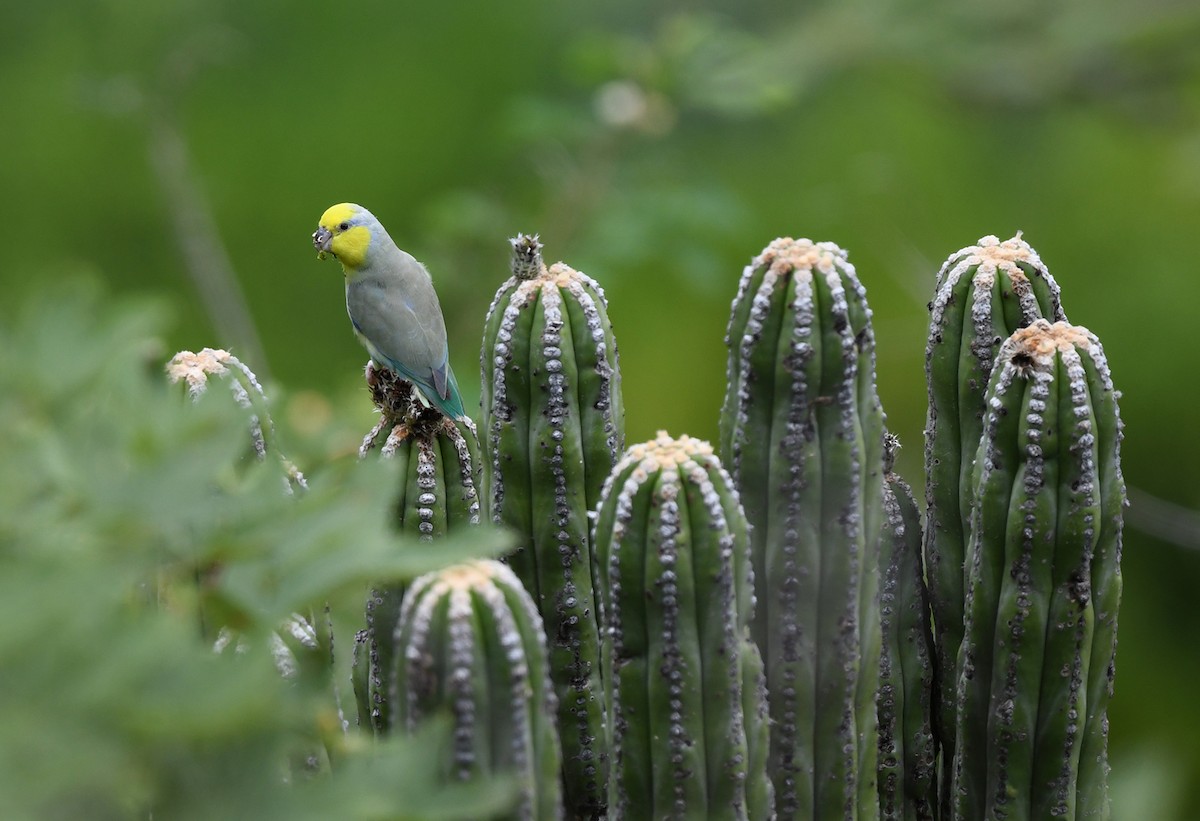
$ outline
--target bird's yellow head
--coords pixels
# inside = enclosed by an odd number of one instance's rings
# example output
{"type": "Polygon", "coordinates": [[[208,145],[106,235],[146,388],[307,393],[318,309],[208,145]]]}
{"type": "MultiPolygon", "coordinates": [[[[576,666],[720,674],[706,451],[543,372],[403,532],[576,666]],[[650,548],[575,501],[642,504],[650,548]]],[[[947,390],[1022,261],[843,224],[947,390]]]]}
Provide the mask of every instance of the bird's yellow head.
{"type": "Polygon", "coordinates": [[[327,254],[332,254],[340,261],[345,269],[356,269],[364,263],[372,240],[371,226],[375,221],[372,215],[361,206],[351,203],[340,203],[327,209],[319,220],[319,226],[312,236],[313,242],[318,251],[318,259],[324,259],[327,254]]]}

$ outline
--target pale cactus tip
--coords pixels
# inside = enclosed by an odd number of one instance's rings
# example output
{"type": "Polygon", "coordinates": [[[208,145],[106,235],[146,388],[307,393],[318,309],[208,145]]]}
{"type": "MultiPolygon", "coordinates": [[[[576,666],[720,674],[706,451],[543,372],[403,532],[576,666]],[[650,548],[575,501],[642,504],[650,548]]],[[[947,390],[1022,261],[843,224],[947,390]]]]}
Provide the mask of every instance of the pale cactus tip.
{"type": "Polygon", "coordinates": [[[953,256],[970,256],[972,264],[977,262],[983,270],[999,268],[1010,272],[1017,270],[1017,264],[1023,262],[1036,267],[1041,267],[1041,261],[1037,253],[1023,238],[1023,232],[1019,231],[1011,238],[1003,241],[993,235],[984,236],[974,245],[963,248],[953,256]]]}
{"type": "Polygon", "coordinates": [[[198,353],[186,350],[177,352],[167,363],[165,369],[171,384],[186,383],[190,395],[197,397],[205,391],[209,376],[221,376],[228,372],[228,365],[237,360],[229,352],[221,349],[204,348],[198,353]]]}
{"type": "Polygon", "coordinates": [[[1055,353],[1077,347],[1086,350],[1091,349],[1094,337],[1084,328],[1061,321],[1051,323],[1044,319],[1038,319],[1028,326],[1014,332],[1007,345],[1004,354],[1007,359],[1017,364],[1018,358],[1024,358],[1029,365],[1048,367],[1053,364],[1055,353]]]}
{"type": "Polygon", "coordinates": [[[778,276],[796,271],[815,270],[827,273],[832,272],[839,261],[844,261],[848,253],[833,242],[815,242],[806,238],[794,239],[790,237],[781,237],[771,241],[753,261],[753,267],[767,267],[778,276]]]}
{"type": "Polygon", "coordinates": [[[510,583],[515,583],[515,577],[505,565],[490,560],[477,560],[454,565],[443,569],[437,575],[434,589],[439,591],[460,590],[481,590],[493,584],[498,578],[510,583]]]}
{"type": "Polygon", "coordinates": [[[704,457],[713,455],[714,449],[709,442],[691,437],[685,434],[677,438],[671,437],[665,430],[659,430],[655,439],[630,447],[629,457],[642,463],[648,461],[656,468],[668,468],[682,464],[698,456],[704,457]]]}

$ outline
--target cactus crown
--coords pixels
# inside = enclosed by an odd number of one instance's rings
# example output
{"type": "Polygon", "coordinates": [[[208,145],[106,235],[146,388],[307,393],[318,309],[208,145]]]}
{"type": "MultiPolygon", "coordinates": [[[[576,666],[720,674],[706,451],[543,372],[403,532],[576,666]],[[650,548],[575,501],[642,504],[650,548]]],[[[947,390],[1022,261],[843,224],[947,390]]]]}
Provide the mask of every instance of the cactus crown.
{"type": "Polygon", "coordinates": [[[1063,321],[1051,323],[1044,319],[1039,319],[1027,327],[1017,330],[1004,350],[1004,358],[1016,365],[1027,362],[1030,366],[1044,371],[1054,365],[1054,352],[1066,352],[1077,346],[1089,351],[1093,348],[1094,337],[1083,329],[1063,321]]]}
{"type": "Polygon", "coordinates": [[[711,457],[715,451],[709,442],[692,438],[685,434],[677,439],[672,437],[665,431],[659,430],[654,440],[631,446],[618,465],[618,470],[622,466],[634,462],[642,463],[642,467],[652,469],[667,469],[679,466],[698,457],[711,457]]]}
{"type": "Polygon", "coordinates": [[[751,262],[754,267],[766,266],[777,276],[785,275],[792,272],[817,270],[823,273],[832,273],[838,263],[844,263],[848,256],[845,250],[830,242],[814,242],[805,238],[797,239],[782,237],[774,240],[751,262]]]}

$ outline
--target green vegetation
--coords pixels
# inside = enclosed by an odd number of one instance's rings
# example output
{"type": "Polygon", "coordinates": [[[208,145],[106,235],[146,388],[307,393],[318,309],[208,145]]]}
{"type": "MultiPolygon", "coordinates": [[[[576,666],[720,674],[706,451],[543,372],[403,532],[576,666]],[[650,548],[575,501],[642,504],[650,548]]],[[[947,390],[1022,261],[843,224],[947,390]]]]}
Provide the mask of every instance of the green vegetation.
{"type": "MultiPolygon", "coordinates": [[[[1200,387],[1186,377],[1193,308],[1200,302],[1193,237],[1200,206],[1200,8],[1184,0],[1142,5],[1103,0],[965,7],[947,0],[857,5],[756,0],[742,5],[540,2],[401,5],[381,0],[303,11],[272,2],[64,0],[8,7],[0,36],[0,178],[7,249],[0,275],[0,643],[0,817],[349,817],[480,817],[509,811],[513,786],[431,789],[446,726],[416,740],[339,737],[337,707],[354,724],[350,660],[369,588],[397,584],[483,549],[451,538],[432,549],[393,534],[400,464],[352,458],[375,419],[360,380],[361,348],[347,329],[337,268],[317,265],[308,239],[322,207],[345,198],[364,202],[434,274],[468,411],[480,395],[472,373],[489,300],[506,265],[506,237],[537,228],[555,252],[602,283],[620,339],[625,425],[634,442],[665,428],[716,442],[728,352],[721,346],[738,271],[770,236],[825,237],[846,248],[871,294],[878,394],[904,449],[895,468],[922,498],[923,348],[938,267],[948,251],[983,235],[1024,233],[1061,284],[1069,316],[1103,338],[1129,433],[1120,453],[1130,498],[1124,541],[1121,633],[1108,726],[1114,818],[1200,818],[1199,656],[1178,638],[1200,632],[1200,439],[1191,435],[1200,387]],[[207,344],[230,350],[260,376],[270,403],[243,408],[216,384],[194,406],[161,378],[169,354],[207,344]],[[276,422],[261,463],[248,418],[266,406],[276,422]],[[282,680],[268,651],[283,643],[298,673],[282,680]],[[329,673],[326,604],[333,624],[335,669],[329,673]],[[376,767],[393,767],[406,776],[384,785],[376,767]]],[[[1089,667],[1089,694],[1107,689],[1107,665],[1089,667]]]]}
{"type": "Polygon", "coordinates": [[[121,303],[107,308],[93,282],[68,280],[0,317],[0,485],[5,504],[0,526],[0,667],[4,696],[0,704],[0,816],[13,820],[60,818],[370,818],[477,819],[505,809],[510,785],[437,788],[428,747],[442,743],[448,728],[434,726],[420,739],[369,746],[342,731],[343,705],[335,701],[325,606],[334,625],[357,623],[367,580],[409,577],[504,544],[493,536],[398,548],[385,512],[397,477],[392,463],[330,464],[298,496],[285,493],[277,461],[254,459],[246,412],[224,391],[210,389],[195,407],[162,374],[161,313],[155,306],[121,303]],[[299,613],[310,628],[303,641],[276,642],[276,630],[292,620],[299,613]],[[293,670],[283,678],[276,663],[293,670]]]}

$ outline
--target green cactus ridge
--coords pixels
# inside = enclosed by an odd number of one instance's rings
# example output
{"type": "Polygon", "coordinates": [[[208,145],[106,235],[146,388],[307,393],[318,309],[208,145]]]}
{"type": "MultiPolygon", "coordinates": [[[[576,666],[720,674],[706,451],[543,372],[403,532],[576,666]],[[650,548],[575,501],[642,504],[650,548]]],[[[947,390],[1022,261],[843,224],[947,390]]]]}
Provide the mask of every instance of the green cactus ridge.
{"type": "Polygon", "coordinates": [[[1119,568],[1124,487],[1117,462],[1121,427],[1112,382],[1099,340],[1085,329],[1040,319],[1013,334],[1001,347],[987,392],[988,411],[976,459],[968,557],[964,637],[958,661],[956,742],[950,799],[954,818],[1107,818],[1107,705],[1112,692],[1116,621],[1121,585],[1119,568]]]}
{"type": "MultiPolygon", "coordinates": [[[[920,515],[908,484],[891,472],[889,464],[884,497],[885,522],[879,560],[882,581],[880,603],[883,642],[880,662],[879,725],[879,796],[882,821],[931,821],[937,817],[936,744],[932,723],[932,704],[934,655],[927,593],[924,588],[920,515]]],[[[888,462],[897,443],[889,436],[888,462]]]]}
{"type": "Polygon", "coordinates": [[[566,767],[564,775],[567,809],[579,817],[600,817],[605,810],[607,769],[599,662],[600,637],[591,572],[592,551],[588,513],[598,501],[602,484],[625,444],[618,355],[602,290],[595,281],[560,262],[546,269],[537,238],[523,234],[512,241],[512,276],[498,291],[488,313],[482,353],[485,494],[488,518],[522,533],[524,544],[507,560],[537,603],[550,644],[551,669],[559,699],[559,717],[566,767]]]}
{"type": "Polygon", "coordinates": [[[507,776],[516,779],[521,794],[513,819],[561,819],[563,810],[559,773],[561,757],[555,725],[555,696],[549,676],[546,643],[539,614],[521,583],[507,566],[489,559],[453,566],[417,579],[405,597],[395,632],[396,644],[390,701],[396,706],[390,718],[395,728],[415,732],[427,718],[449,711],[453,721],[452,747],[444,764],[447,778],[466,781],[478,777],[507,776]]]}
{"type": "Polygon", "coordinates": [[[968,539],[973,459],[983,429],[984,395],[999,346],[1012,333],[1041,317],[1054,321],[1065,320],[1058,286],[1037,254],[1019,235],[1003,242],[990,235],[952,254],[939,271],[935,299],[930,303],[931,319],[926,355],[928,402],[925,463],[927,507],[924,551],[939,663],[937,682],[944,773],[948,775],[953,754],[955,661],[962,638],[966,543],[968,539]]]}
{"type": "MultiPolygon", "coordinates": [[[[480,514],[476,477],[478,446],[472,425],[452,421],[434,409],[411,404],[411,386],[388,371],[368,369],[368,381],[381,414],[381,421],[367,437],[360,452],[366,454],[384,428],[389,432],[380,451],[382,457],[397,461],[401,484],[394,505],[394,524],[398,533],[429,542],[478,523],[480,514]]],[[[366,603],[366,670],[355,672],[356,698],[360,706],[359,722],[372,727],[378,733],[386,732],[390,722],[388,671],[392,668],[393,636],[404,591],[403,585],[392,584],[373,588],[366,603]],[[370,708],[365,716],[360,709],[365,699],[370,708]],[[366,686],[365,695],[356,689],[366,686]]]]}
{"type": "Polygon", "coordinates": [[[656,440],[631,448],[613,469],[604,486],[595,525],[596,564],[604,624],[603,667],[607,697],[612,775],[609,782],[609,819],[765,819],[773,817],[772,786],[765,770],[768,732],[762,663],[748,632],[754,604],[747,525],[729,477],[706,442],[660,434],[656,440]]]}
{"type": "Polygon", "coordinates": [[[883,517],[883,413],[875,388],[875,344],[864,290],[844,251],[833,243],[777,238],[744,269],[727,331],[728,385],[721,421],[721,448],[752,527],[752,555],[758,605],[752,631],[765,663],[771,720],[771,765],[779,818],[872,818],[878,813],[876,703],[880,641],[877,560],[883,517]]]}

